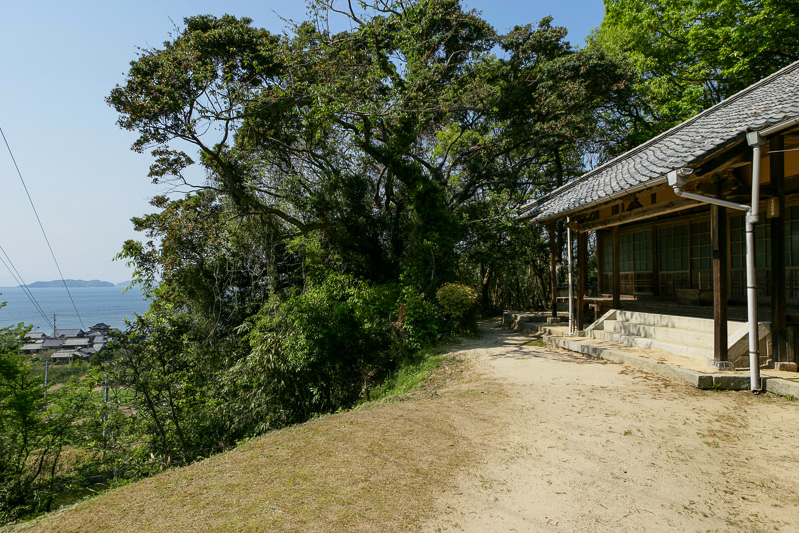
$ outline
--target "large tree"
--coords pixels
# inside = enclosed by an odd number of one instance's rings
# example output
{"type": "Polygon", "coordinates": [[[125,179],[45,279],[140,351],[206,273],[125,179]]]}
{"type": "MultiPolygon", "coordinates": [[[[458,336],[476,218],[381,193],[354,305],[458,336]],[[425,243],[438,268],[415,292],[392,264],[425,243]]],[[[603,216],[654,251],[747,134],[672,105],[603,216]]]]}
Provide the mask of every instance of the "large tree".
{"type": "Polygon", "coordinates": [[[464,11],[457,0],[362,4],[363,13],[320,2],[315,5],[319,18],[295,27],[292,36],[278,37],[253,27],[248,19],[201,17],[188,18],[184,29],[161,49],[148,50],[132,64],[127,82],[113,91],[108,101],[121,113],[120,125],[141,132],[136,149],[154,148],[153,178],[186,180],[196,156],[185,149],[186,143],[197,148],[208,179],[196,186],[217,189],[243,214],[269,218],[284,236],[321,232],[351,272],[380,282],[403,279],[428,292],[452,277],[458,260],[456,250],[474,203],[503,196],[507,204],[517,204],[538,187],[545,191],[577,174],[581,166],[581,144],[594,135],[595,112],[623,87],[624,73],[601,52],[577,52],[564,41],[565,31],[545,21],[538,27],[522,26],[501,37],[474,12],[464,11]],[[327,30],[321,13],[347,17],[353,29],[333,35],[327,30]],[[499,60],[489,53],[498,44],[505,52],[499,60]]]}

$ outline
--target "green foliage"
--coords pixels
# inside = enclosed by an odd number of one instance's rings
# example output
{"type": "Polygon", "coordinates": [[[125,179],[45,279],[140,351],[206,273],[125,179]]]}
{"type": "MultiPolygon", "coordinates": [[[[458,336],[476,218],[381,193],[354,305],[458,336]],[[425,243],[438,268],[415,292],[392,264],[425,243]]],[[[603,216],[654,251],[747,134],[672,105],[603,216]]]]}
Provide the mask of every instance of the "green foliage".
{"type": "MultiPolygon", "coordinates": [[[[135,148],[154,147],[153,178],[186,184],[184,170],[196,161],[206,168],[210,184],[235,212],[257,219],[275,230],[277,236],[322,232],[325,246],[339,256],[346,271],[379,284],[396,282],[400,277],[417,291],[430,293],[456,275],[459,245],[466,238],[469,221],[480,212],[471,205],[501,201],[507,208],[497,222],[505,223],[510,212],[536,190],[548,191],[582,168],[581,146],[597,135],[595,111],[623,92],[625,75],[606,54],[573,50],[564,39],[566,31],[545,20],[536,28],[521,25],[503,37],[456,0],[362,3],[360,15],[350,15],[351,30],[334,36],[323,30],[325,18],[332,14],[325,2],[312,2],[311,11],[317,19],[302,23],[280,38],[253,27],[250,19],[195,17],[186,19],[185,28],[161,48],[148,50],[132,64],[126,83],[114,89],[107,101],[120,113],[120,126],[140,132],[135,148]],[[197,147],[199,158],[190,157],[172,145],[197,147]],[[501,60],[489,55],[498,45],[506,54],[501,60]]],[[[132,243],[126,256],[143,255],[132,243]]]]}
{"type": "Polygon", "coordinates": [[[476,330],[476,324],[478,300],[477,292],[469,286],[458,283],[448,283],[441,286],[436,293],[437,300],[444,312],[454,323],[457,330],[464,331],[472,331],[476,330]]]}
{"type": "Polygon", "coordinates": [[[791,0],[605,0],[606,13],[599,31],[593,37],[592,48],[606,50],[635,69],[637,79],[634,86],[639,96],[635,106],[626,111],[633,137],[632,142],[636,144],[689,118],[704,109],[741,90],[771,73],[799,59],[799,1],[791,0]]]}
{"type": "Polygon", "coordinates": [[[90,399],[88,391],[76,384],[67,385],[44,396],[43,380],[33,371],[30,356],[17,354],[23,337],[30,327],[0,328],[0,525],[24,516],[50,509],[63,474],[59,468],[62,454],[66,446],[79,440],[81,423],[85,407],[90,399]]]}
{"type": "Polygon", "coordinates": [[[434,349],[428,348],[419,351],[410,359],[402,363],[397,370],[389,374],[381,384],[371,391],[367,398],[370,401],[377,401],[395,396],[409,393],[417,389],[427,381],[432,373],[440,366],[442,358],[434,349]]]}
{"type": "Polygon", "coordinates": [[[353,405],[378,375],[391,367],[391,338],[389,334],[387,316],[380,316],[377,292],[367,284],[345,275],[331,274],[320,283],[312,283],[302,292],[269,302],[254,319],[254,325],[247,338],[252,350],[248,357],[233,369],[234,377],[249,384],[256,393],[250,401],[261,409],[264,428],[276,427],[306,419],[317,414],[330,412],[353,405]]]}
{"type": "MultiPolygon", "coordinates": [[[[69,364],[50,364],[48,370],[48,386],[59,385],[69,383],[78,383],[82,377],[86,375],[89,370],[89,365],[78,362],[74,362],[69,364]]],[[[34,379],[38,379],[43,383],[44,379],[45,367],[44,363],[39,363],[33,366],[32,371],[35,375],[34,379]]]]}
{"type": "Polygon", "coordinates": [[[439,309],[432,303],[426,300],[423,295],[416,294],[411,290],[406,290],[399,311],[399,322],[402,328],[406,349],[412,352],[428,347],[437,342],[448,332],[441,318],[439,309]]]}
{"type": "Polygon", "coordinates": [[[128,390],[128,406],[136,412],[142,445],[140,453],[155,468],[184,464],[220,451],[233,444],[245,434],[247,415],[237,411],[236,390],[228,387],[227,369],[235,362],[235,348],[241,346],[235,337],[208,338],[204,318],[183,310],[177,311],[161,301],[155,303],[145,315],[138,318],[126,334],[115,339],[116,360],[106,368],[114,382],[128,390]]]}

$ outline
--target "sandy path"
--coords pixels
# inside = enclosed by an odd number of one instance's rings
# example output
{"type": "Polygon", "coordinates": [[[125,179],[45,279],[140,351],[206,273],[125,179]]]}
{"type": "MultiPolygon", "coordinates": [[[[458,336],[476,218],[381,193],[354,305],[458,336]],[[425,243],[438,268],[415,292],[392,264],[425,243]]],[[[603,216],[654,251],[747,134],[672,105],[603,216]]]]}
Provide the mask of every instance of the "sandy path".
{"type": "MultiPolygon", "coordinates": [[[[799,531],[799,404],[782,398],[738,392],[700,391],[623,366],[585,359],[545,348],[521,345],[530,339],[486,325],[482,339],[465,343],[459,352],[485,380],[498,384],[506,398],[495,410],[496,431],[473,436],[474,444],[485,450],[480,460],[439,496],[436,517],[422,525],[428,531],[799,531]]],[[[469,425],[468,417],[461,416],[461,423],[469,425]]]]}

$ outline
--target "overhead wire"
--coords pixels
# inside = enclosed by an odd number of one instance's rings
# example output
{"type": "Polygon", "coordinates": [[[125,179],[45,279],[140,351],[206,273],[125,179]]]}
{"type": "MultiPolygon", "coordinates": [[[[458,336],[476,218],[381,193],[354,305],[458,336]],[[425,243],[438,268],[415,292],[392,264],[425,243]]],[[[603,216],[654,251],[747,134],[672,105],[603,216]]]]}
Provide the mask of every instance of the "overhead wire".
{"type": "Polygon", "coordinates": [[[5,257],[5,261],[1,255],[0,260],[4,265],[39,313],[50,328],[50,329],[55,330],[55,325],[50,320],[39,303],[38,302],[11,260],[4,248],[0,244],[0,251],[5,257]]]}
{"type": "Polygon", "coordinates": [[[72,304],[74,310],[78,319],[81,324],[82,329],[86,329],[81,316],[78,310],[64,277],[51,245],[27,187],[9,144],[1,126],[0,128],[0,135],[2,135],[4,141],[21,182],[28,198],[52,258],[55,264],[64,287],[72,304]]]}

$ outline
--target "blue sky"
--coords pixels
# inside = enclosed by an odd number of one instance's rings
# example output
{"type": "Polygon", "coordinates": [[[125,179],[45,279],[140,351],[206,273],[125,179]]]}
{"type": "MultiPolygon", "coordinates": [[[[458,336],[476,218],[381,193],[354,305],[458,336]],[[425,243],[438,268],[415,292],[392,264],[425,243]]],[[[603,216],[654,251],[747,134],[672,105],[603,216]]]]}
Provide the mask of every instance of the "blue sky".
{"type": "MultiPolygon", "coordinates": [[[[150,157],[129,150],[136,134],[118,129],[116,114],[103,100],[115,84],[123,82],[129,62],[135,58],[137,47],[158,46],[169,37],[169,32],[187,16],[208,13],[251,17],[256,25],[277,33],[286,26],[282,18],[301,20],[306,10],[303,1],[151,1],[128,2],[75,0],[71,1],[3,0],[0,11],[0,125],[12,149],[65,278],[120,282],[130,278],[130,270],[121,262],[112,260],[127,238],[144,238],[133,231],[129,218],[150,212],[149,198],[165,191],[147,178],[150,157]]],[[[8,152],[0,138],[0,243],[26,282],[58,279],[58,274],[8,152]]],[[[477,9],[501,33],[518,24],[534,23],[551,14],[555,24],[567,26],[571,43],[582,45],[587,34],[601,22],[604,10],[601,0],[521,1],[499,0],[465,0],[466,7],[477,9]]],[[[17,285],[0,262],[0,287],[17,285]]]]}

